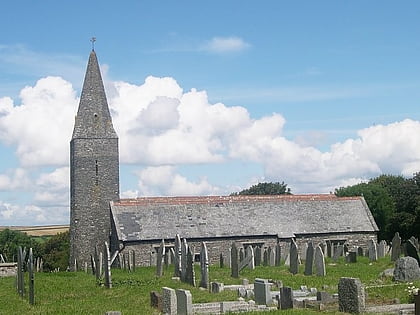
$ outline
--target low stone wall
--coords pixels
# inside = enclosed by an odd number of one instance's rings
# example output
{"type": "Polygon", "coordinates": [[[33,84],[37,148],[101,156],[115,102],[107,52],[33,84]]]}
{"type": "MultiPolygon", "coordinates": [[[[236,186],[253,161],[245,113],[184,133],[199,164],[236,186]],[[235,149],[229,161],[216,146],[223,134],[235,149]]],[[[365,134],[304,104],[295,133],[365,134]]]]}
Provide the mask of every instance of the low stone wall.
{"type": "Polygon", "coordinates": [[[17,263],[0,263],[0,277],[16,276],[17,272],[17,263]]]}

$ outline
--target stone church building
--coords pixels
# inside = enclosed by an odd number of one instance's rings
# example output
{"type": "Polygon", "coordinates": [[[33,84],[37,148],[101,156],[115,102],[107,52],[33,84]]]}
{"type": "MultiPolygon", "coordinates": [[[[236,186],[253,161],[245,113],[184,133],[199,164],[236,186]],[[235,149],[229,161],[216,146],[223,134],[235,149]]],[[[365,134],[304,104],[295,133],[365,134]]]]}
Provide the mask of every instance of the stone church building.
{"type": "Polygon", "coordinates": [[[337,197],[331,194],[303,195],[237,196],[154,197],[145,197],[133,199],[119,199],[119,168],[118,137],[113,127],[95,50],[91,50],[72,137],[70,144],[70,187],[71,194],[70,229],[70,266],[74,266],[75,260],[80,267],[86,262],[90,262],[90,256],[94,251],[95,246],[109,241],[112,253],[135,250],[136,264],[149,266],[151,253],[155,252],[163,238],[168,247],[173,246],[175,235],[178,234],[199,251],[199,242],[206,241],[211,263],[217,262],[220,253],[226,253],[232,242],[236,242],[240,246],[252,246],[273,247],[278,243],[287,244],[293,237],[298,244],[311,240],[317,243],[328,241],[341,244],[346,243],[350,246],[366,246],[368,240],[377,238],[378,228],[363,197],[337,197]]]}

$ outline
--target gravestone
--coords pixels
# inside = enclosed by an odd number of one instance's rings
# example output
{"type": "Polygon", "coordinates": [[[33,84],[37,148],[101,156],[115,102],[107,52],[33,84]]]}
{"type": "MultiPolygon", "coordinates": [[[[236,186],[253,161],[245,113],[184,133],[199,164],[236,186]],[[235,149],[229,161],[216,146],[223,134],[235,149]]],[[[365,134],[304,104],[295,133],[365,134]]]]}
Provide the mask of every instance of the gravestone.
{"type": "Polygon", "coordinates": [[[224,258],[222,253],[220,253],[219,260],[219,264],[220,268],[224,268],[224,258]]]}
{"type": "Polygon", "coordinates": [[[293,292],[291,287],[282,287],[280,288],[279,301],[279,309],[283,310],[288,309],[292,309],[293,307],[293,292]]]}
{"type": "Polygon", "coordinates": [[[231,268],[231,248],[228,248],[227,255],[226,253],[225,259],[225,263],[226,267],[231,268]]]}
{"type": "Polygon", "coordinates": [[[254,252],[255,266],[260,266],[261,264],[261,257],[262,255],[261,248],[260,246],[256,246],[254,252]]]}
{"type": "Polygon", "coordinates": [[[303,244],[300,249],[300,256],[301,260],[305,261],[306,259],[306,255],[308,246],[308,242],[307,242],[303,243],[303,244]]]}
{"type": "Polygon", "coordinates": [[[186,267],[185,282],[195,287],[196,285],[195,277],[194,264],[194,255],[192,252],[190,247],[188,247],[187,257],[186,262],[186,267]]]}
{"type": "Polygon", "coordinates": [[[372,261],[377,261],[378,258],[377,253],[377,249],[376,242],[374,240],[370,239],[368,242],[368,246],[369,260],[372,261]]]}
{"type": "Polygon", "coordinates": [[[181,249],[181,281],[184,282],[185,282],[186,273],[187,265],[187,258],[188,246],[187,241],[185,238],[182,240],[181,249]]]}
{"type": "Polygon", "coordinates": [[[391,247],[391,261],[395,261],[400,257],[401,253],[401,237],[400,237],[398,232],[396,232],[392,240],[391,247]]]}
{"type": "Polygon", "coordinates": [[[162,297],[159,293],[155,291],[151,291],[150,294],[150,303],[151,307],[156,308],[159,310],[162,310],[162,297]]]}
{"type": "Polygon", "coordinates": [[[254,282],[254,295],[256,304],[263,305],[270,305],[272,304],[272,300],[270,288],[270,284],[267,279],[262,279],[256,278],[254,282]]]}
{"type": "Polygon", "coordinates": [[[412,257],[408,256],[404,257],[402,257],[396,260],[393,276],[394,274],[394,280],[397,281],[405,282],[412,281],[419,279],[420,279],[420,270],[419,265],[416,259],[412,257]]]}
{"type": "Polygon", "coordinates": [[[357,255],[360,256],[364,256],[364,252],[363,248],[359,246],[357,249],[357,255]]]}
{"type": "Polygon", "coordinates": [[[340,279],[338,286],[339,306],[339,311],[351,313],[356,314],[363,313],[365,306],[365,297],[364,288],[359,278],[348,278],[344,277],[340,279]]]}
{"type": "Polygon", "coordinates": [[[107,288],[112,288],[111,266],[111,259],[110,254],[109,247],[107,242],[104,242],[104,268],[105,273],[104,280],[106,289],[107,288]]]}
{"type": "Polygon", "coordinates": [[[31,247],[29,250],[28,269],[29,290],[29,303],[30,305],[34,305],[34,267],[33,252],[31,247]]]}
{"type": "Polygon", "coordinates": [[[219,293],[223,291],[224,289],[224,285],[223,283],[215,282],[211,282],[211,292],[214,293],[219,293]]]}
{"type": "Polygon", "coordinates": [[[275,266],[280,266],[281,264],[281,245],[278,243],[277,242],[275,249],[275,266]]]}
{"type": "Polygon", "coordinates": [[[254,254],[252,246],[248,246],[246,250],[246,255],[243,261],[240,262],[238,268],[238,272],[239,272],[246,267],[247,267],[252,270],[256,269],[255,268],[254,258],[254,254]]]}
{"type": "Polygon", "coordinates": [[[243,261],[245,256],[244,251],[245,250],[241,247],[239,250],[239,262],[242,262],[243,261]]]}
{"type": "Polygon", "coordinates": [[[178,235],[177,233],[175,237],[174,252],[174,276],[177,277],[181,277],[181,241],[179,233],[178,235]]]}
{"type": "Polygon", "coordinates": [[[163,287],[162,290],[162,313],[166,315],[177,315],[177,298],[175,290],[167,287],[163,287]]]}
{"type": "Polygon", "coordinates": [[[326,247],[327,247],[326,243],[322,242],[320,243],[319,244],[319,245],[324,255],[325,258],[326,252],[326,247]]]}
{"type": "Polygon", "coordinates": [[[420,265],[420,260],[417,247],[416,246],[415,241],[414,241],[411,239],[410,238],[407,242],[406,247],[407,256],[409,256],[415,258],[420,265]]]}
{"type": "Polygon", "coordinates": [[[315,248],[314,262],[316,275],[319,276],[325,276],[326,274],[325,263],[325,259],[322,251],[319,245],[315,248]]]}
{"type": "Polygon", "coordinates": [[[420,249],[419,241],[416,237],[412,236],[411,236],[409,240],[411,240],[413,244],[414,244],[417,249],[418,252],[420,249]]]}
{"type": "Polygon", "coordinates": [[[207,247],[205,242],[201,242],[200,259],[200,268],[201,272],[200,287],[208,289],[209,287],[209,261],[207,247]]]}
{"type": "Polygon", "coordinates": [[[19,295],[23,298],[24,294],[24,261],[25,257],[24,257],[22,248],[20,245],[17,250],[17,256],[18,260],[17,265],[17,290],[19,295]]]}
{"type": "Polygon", "coordinates": [[[378,258],[386,257],[385,256],[387,244],[385,240],[381,240],[377,246],[377,254],[378,258]]]}
{"type": "Polygon", "coordinates": [[[309,242],[306,247],[307,247],[305,257],[306,257],[305,264],[305,268],[304,275],[312,275],[313,271],[314,253],[314,251],[313,242],[309,242]]]}
{"type": "Polygon", "coordinates": [[[275,249],[270,247],[269,248],[269,254],[268,252],[269,260],[269,266],[275,266],[276,254],[275,249]]]}
{"type": "Polygon", "coordinates": [[[192,296],[189,290],[179,289],[176,290],[177,306],[177,315],[188,315],[193,314],[192,301],[192,296]]]}
{"type": "Polygon", "coordinates": [[[163,238],[162,240],[157,253],[156,270],[156,276],[161,277],[163,276],[163,268],[165,252],[165,243],[163,238]]]}
{"type": "Polygon", "coordinates": [[[327,257],[331,258],[332,256],[332,244],[330,240],[328,240],[326,241],[327,251],[327,257]]]}
{"type": "Polygon", "coordinates": [[[346,257],[346,262],[351,263],[356,263],[357,261],[357,253],[354,251],[349,251],[346,257]]]}
{"type": "Polygon", "coordinates": [[[238,250],[236,244],[237,243],[232,243],[231,250],[231,277],[235,278],[239,278],[239,271],[238,250]]]}
{"type": "Polygon", "coordinates": [[[290,246],[290,267],[289,269],[292,274],[297,274],[298,272],[299,263],[298,258],[298,248],[295,241],[292,238],[290,246]]]}
{"type": "Polygon", "coordinates": [[[268,266],[269,262],[269,254],[267,249],[265,247],[263,250],[263,266],[268,266]]]}
{"type": "Polygon", "coordinates": [[[337,244],[334,249],[333,259],[335,263],[336,262],[337,262],[339,258],[339,257],[343,256],[344,250],[344,249],[343,245],[337,244]]]}

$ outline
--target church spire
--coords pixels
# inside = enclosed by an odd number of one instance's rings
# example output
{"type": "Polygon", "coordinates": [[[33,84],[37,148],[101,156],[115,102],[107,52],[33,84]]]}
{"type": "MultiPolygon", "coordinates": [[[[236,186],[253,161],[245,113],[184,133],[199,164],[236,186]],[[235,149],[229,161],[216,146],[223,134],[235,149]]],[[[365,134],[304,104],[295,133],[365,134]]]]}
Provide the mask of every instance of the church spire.
{"type": "Polygon", "coordinates": [[[90,54],[85,77],[78,110],[75,122],[72,138],[117,138],[117,135],[113,127],[102,79],[98,62],[95,51],[93,49],[90,54]]]}

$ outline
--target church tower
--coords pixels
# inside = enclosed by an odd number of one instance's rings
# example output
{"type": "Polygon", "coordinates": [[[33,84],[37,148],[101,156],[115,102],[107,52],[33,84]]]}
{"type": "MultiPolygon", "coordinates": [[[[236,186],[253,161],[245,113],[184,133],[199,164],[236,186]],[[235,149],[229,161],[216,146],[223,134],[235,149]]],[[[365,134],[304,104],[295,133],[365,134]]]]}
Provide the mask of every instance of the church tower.
{"type": "Polygon", "coordinates": [[[110,226],[110,201],[119,199],[119,165],[118,138],[113,126],[97,58],[93,48],[90,54],[85,77],[72,137],[70,144],[70,267],[73,271],[76,260],[78,268],[82,267],[85,262],[90,262],[90,255],[94,253],[95,245],[102,245],[106,240],[109,244],[110,226]]]}

